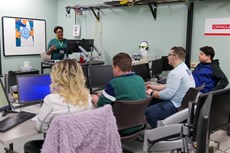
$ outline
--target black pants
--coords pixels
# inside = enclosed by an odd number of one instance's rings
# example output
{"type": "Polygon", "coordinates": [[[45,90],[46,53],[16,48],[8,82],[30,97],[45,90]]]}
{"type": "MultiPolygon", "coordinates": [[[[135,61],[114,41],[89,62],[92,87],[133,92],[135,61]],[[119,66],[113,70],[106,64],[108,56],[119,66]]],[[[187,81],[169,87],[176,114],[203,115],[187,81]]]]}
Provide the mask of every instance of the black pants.
{"type": "Polygon", "coordinates": [[[25,143],[24,148],[24,152],[27,153],[38,153],[42,152],[40,151],[42,147],[44,140],[32,140],[34,141],[29,141],[25,143]]]}

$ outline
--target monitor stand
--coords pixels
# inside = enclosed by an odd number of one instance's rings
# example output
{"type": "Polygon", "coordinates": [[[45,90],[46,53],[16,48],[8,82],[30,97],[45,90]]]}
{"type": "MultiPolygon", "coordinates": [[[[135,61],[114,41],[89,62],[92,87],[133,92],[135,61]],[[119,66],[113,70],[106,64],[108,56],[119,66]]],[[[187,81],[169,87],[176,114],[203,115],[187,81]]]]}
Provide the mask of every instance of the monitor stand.
{"type": "Polygon", "coordinates": [[[19,113],[16,111],[11,110],[13,109],[8,109],[4,111],[3,110],[2,116],[5,116],[10,113],[19,113]]]}

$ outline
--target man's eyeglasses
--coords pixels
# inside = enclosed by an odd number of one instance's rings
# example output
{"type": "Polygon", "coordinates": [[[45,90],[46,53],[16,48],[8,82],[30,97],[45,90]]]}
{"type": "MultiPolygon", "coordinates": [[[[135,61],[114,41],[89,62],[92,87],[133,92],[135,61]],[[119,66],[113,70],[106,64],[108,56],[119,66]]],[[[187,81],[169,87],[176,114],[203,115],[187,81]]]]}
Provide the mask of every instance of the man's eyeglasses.
{"type": "Polygon", "coordinates": [[[174,54],[169,53],[168,56],[168,57],[171,56],[177,56],[174,54]]]}

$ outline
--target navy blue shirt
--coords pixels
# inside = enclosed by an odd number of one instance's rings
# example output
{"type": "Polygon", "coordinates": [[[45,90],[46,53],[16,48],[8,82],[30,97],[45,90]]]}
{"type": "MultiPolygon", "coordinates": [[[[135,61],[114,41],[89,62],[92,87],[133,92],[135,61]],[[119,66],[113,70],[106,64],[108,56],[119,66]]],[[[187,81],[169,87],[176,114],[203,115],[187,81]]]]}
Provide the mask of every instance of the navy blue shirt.
{"type": "Polygon", "coordinates": [[[203,90],[201,90],[202,93],[206,93],[212,91],[212,90],[216,90],[225,88],[228,84],[228,80],[227,78],[221,69],[220,70],[219,64],[217,61],[213,61],[210,63],[199,63],[196,67],[193,72],[193,76],[195,80],[196,86],[196,87],[201,86],[204,82],[205,84],[205,86],[203,90]]]}

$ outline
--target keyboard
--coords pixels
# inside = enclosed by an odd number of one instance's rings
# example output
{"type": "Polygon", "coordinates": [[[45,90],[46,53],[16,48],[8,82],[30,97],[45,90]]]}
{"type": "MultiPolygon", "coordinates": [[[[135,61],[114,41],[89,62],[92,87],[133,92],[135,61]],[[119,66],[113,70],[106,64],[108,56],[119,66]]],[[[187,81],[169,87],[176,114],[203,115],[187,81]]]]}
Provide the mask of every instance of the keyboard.
{"type": "Polygon", "coordinates": [[[157,83],[162,84],[166,84],[166,82],[167,78],[160,78],[162,79],[158,79],[157,82],[157,83]]]}
{"type": "Polygon", "coordinates": [[[7,118],[1,121],[0,122],[0,132],[4,132],[22,123],[31,118],[35,116],[36,114],[28,112],[22,111],[13,116],[7,118]]]}

